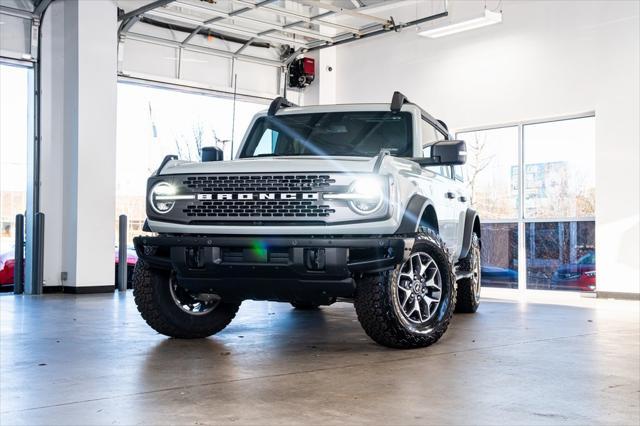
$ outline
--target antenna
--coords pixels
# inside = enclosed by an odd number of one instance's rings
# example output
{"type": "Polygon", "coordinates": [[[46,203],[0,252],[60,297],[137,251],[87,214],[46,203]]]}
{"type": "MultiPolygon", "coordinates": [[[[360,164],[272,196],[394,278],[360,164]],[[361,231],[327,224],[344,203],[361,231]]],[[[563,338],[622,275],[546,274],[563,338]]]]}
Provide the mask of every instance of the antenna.
{"type": "Polygon", "coordinates": [[[231,145],[230,159],[233,159],[234,142],[235,124],[236,107],[237,89],[237,72],[234,76],[234,83],[233,104],[232,126],[231,145]]]}

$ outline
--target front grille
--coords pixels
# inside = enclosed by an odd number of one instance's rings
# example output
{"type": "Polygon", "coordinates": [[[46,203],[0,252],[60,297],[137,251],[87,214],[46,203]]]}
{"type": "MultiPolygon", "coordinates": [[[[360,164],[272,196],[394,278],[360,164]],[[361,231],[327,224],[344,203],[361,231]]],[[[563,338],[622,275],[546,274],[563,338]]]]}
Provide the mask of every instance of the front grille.
{"type": "Polygon", "coordinates": [[[248,200],[228,199],[217,199],[217,194],[258,194],[262,193],[277,194],[283,193],[292,194],[319,193],[328,190],[337,181],[328,175],[308,174],[299,174],[281,175],[272,174],[268,175],[205,175],[189,176],[182,179],[182,184],[194,193],[205,194],[211,194],[211,200],[189,201],[182,206],[182,211],[186,216],[195,220],[222,220],[230,218],[234,220],[251,219],[273,219],[294,218],[298,220],[320,219],[324,220],[337,211],[328,202],[318,199],[308,200],[300,199],[284,200],[280,199],[270,200],[252,199],[248,200]]]}
{"type": "Polygon", "coordinates": [[[311,201],[259,201],[255,200],[247,201],[238,201],[219,200],[215,201],[206,201],[198,203],[189,204],[183,211],[188,217],[315,217],[327,217],[336,211],[328,205],[317,205],[311,201]]]}
{"type": "Polygon", "coordinates": [[[258,192],[297,192],[312,191],[328,187],[336,181],[327,175],[207,175],[205,176],[190,176],[185,179],[182,184],[194,191],[213,192],[249,192],[253,191],[258,192]]]}

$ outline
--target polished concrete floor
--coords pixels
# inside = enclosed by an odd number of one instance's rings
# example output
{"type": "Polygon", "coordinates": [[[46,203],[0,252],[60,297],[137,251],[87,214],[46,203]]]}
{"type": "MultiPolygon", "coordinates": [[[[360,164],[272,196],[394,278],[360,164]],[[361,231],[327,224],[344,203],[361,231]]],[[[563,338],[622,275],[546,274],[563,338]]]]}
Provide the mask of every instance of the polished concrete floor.
{"type": "Polygon", "coordinates": [[[638,425],[640,421],[640,342],[638,302],[578,299],[565,306],[486,297],[477,315],[457,315],[444,338],[431,348],[407,351],[386,349],[371,342],[359,327],[352,305],[340,303],[316,312],[297,312],[285,304],[246,302],[234,323],[218,336],[198,341],[182,341],[164,338],[147,327],[137,313],[130,291],[125,295],[92,295],[0,296],[0,424],[156,424],[405,424],[638,425]]]}

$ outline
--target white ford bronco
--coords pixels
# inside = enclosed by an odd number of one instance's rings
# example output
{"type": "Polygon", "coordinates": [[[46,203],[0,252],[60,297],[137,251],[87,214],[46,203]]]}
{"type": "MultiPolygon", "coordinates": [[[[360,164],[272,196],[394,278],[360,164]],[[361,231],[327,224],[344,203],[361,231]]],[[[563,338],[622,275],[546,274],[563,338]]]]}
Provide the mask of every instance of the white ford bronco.
{"type": "Polygon", "coordinates": [[[471,207],[460,168],[466,159],[465,142],[452,140],[445,125],[395,91],[391,104],[364,104],[298,107],[281,97],[274,100],[267,111],[256,115],[233,161],[221,161],[220,149],[203,148],[203,162],[186,162],[169,155],[148,181],[146,230],[158,235],[135,237],[134,244],[139,258],[133,277],[135,303],[146,322],[159,333],[179,338],[203,338],[223,330],[235,316],[243,299],[290,302],[296,309],[313,309],[339,301],[352,301],[363,329],[376,343],[397,348],[425,347],[437,341],[446,330],[453,312],[476,312],[480,294],[480,219],[471,207]]]}

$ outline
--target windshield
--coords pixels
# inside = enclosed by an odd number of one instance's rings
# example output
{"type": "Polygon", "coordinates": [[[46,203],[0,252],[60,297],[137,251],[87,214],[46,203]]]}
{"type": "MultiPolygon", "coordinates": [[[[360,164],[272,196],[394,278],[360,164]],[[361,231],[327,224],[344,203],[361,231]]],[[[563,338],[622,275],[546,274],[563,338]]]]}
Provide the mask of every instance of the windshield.
{"type": "Polygon", "coordinates": [[[369,111],[367,112],[339,112],[294,114],[262,117],[258,119],[250,133],[240,156],[241,158],[265,156],[299,156],[303,155],[320,156],[357,156],[374,157],[383,149],[389,150],[392,155],[408,157],[412,157],[411,128],[411,114],[406,112],[394,113],[390,111],[369,111]]]}

